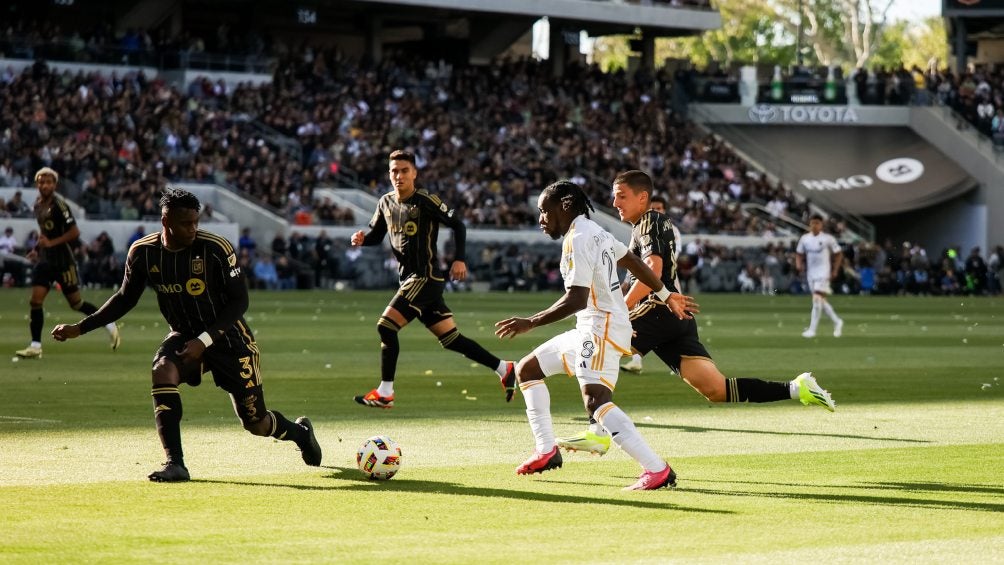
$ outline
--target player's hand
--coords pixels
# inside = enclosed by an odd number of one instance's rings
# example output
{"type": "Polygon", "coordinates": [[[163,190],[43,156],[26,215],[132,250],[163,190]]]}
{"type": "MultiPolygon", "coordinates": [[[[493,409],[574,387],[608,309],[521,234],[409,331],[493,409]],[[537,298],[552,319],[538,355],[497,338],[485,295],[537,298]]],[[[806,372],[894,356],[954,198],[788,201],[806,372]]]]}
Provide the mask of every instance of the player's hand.
{"type": "Polygon", "coordinates": [[[529,318],[525,318],[515,317],[500,321],[495,324],[496,329],[495,333],[498,338],[502,339],[508,337],[511,339],[517,335],[528,332],[532,329],[532,324],[529,318]]]}
{"type": "Polygon", "coordinates": [[[693,313],[700,313],[699,306],[693,297],[674,292],[670,296],[666,303],[667,306],[679,320],[693,319],[693,313]]]}
{"type": "Polygon", "coordinates": [[[79,337],[81,333],[79,324],[60,324],[55,326],[51,333],[52,336],[56,341],[61,342],[79,337]]]}
{"type": "Polygon", "coordinates": [[[38,257],[38,253],[36,249],[32,248],[26,255],[26,257],[29,261],[34,262],[36,261],[38,257]]]}
{"type": "Polygon", "coordinates": [[[44,235],[40,234],[37,241],[37,247],[43,249],[51,247],[51,241],[44,235]]]}
{"type": "Polygon", "coordinates": [[[198,363],[201,359],[206,347],[202,341],[196,338],[186,342],[182,350],[176,352],[181,358],[184,364],[191,365],[198,363]]]}
{"type": "Polygon", "coordinates": [[[452,280],[457,281],[462,281],[466,279],[467,275],[467,268],[465,262],[457,260],[452,263],[450,271],[450,275],[452,280]]]}
{"type": "Polygon", "coordinates": [[[364,231],[360,230],[352,234],[350,241],[351,245],[356,246],[361,246],[364,240],[365,235],[364,231]]]}

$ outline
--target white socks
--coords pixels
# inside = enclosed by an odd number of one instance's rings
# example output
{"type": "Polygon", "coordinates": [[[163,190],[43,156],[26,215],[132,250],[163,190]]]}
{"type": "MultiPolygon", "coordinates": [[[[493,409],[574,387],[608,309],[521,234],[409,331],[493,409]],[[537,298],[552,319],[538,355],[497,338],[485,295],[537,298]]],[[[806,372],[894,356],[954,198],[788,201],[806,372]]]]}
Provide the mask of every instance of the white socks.
{"type": "Polygon", "coordinates": [[[548,453],[555,447],[555,440],[550,409],[550,398],[549,391],[543,380],[538,380],[519,384],[520,388],[525,400],[527,417],[535,440],[535,448],[538,453],[548,453]]]}
{"type": "Polygon", "coordinates": [[[116,329],[116,325],[114,322],[107,324],[106,323],[105,327],[109,334],[114,334],[117,328],[116,329]]]}
{"type": "Polygon", "coordinates": [[[380,396],[387,397],[394,395],[394,385],[393,381],[381,381],[380,385],[377,388],[377,392],[380,396]]]}
{"type": "Polygon", "coordinates": [[[800,400],[800,386],[795,380],[791,380],[788,384],[789,388],[789,395],[792,400],[800,400]]]}
{"type": "Polygon", "coordinates": [[[664,470],[667,465],[665,461],[651,449],[642,437],[631,420],[621,409],[610,401],[596,409],[595,417],[610,433],[614,442],[623,450],[642,465],[646,471],[658,472],[664,470]]]}
{"type": "Polygon", "coordinates": [[[840,319],[836,314],[834,310],[827,300],[826,302],[822,302],[822,309],[825,314],[836,324],[840,319]]]}
{"type": "Polygon", "coordinates": [[[495,370],[495,371],[499,377],[504,377],[506,373],[508,363],[504,360],[500,360],[499,366],[495,370]]]}
{"type": "Polygon", "coordinates": [[[31,349],[32,348],[41,349],[42,345],[41,342],[36,341],[32,341],[30,344],[31,349]]]}
{"type": "Polygon", "coordinates": [[[821,303],[814,298],[813,300],[811,312],[810,317],[810,324],[808,330],[811,332],[815,332],[817,328],[820,319],[821,311],[821,303]]]}

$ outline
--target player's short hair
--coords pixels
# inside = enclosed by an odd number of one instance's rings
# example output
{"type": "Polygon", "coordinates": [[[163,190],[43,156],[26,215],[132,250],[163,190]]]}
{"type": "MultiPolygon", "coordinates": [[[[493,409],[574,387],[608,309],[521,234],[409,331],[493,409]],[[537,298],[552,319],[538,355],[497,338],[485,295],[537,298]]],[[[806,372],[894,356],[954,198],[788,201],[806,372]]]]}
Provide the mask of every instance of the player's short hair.
{"type": "Polygon", "coordinates": [[[628,186],[635,192],[646,192],[651,197],[654,190],[654,186],[651,177],[646,173],[640,170],[630,170],[619,173],[615,178],[613,182],[614,185],[620,184],[624,184],[628,186]]]}
{"type": "Polygon", "coordinates": [[[59,174],[53,169],[49,167],[43,167],[36,172],[34,176],[34,181],[37,183],[40,177],[45,175],[49,175],[53,177],[54,180],[57,184],[59,181],[59,174]]]}
{"type": "Polygon", "coordinates": [[[663,196],[657,195],[653,195],[650,199],[650,203],[652,204],[656,203],[660,203],[665,207],[669,206],[667,201],[663,196]]]}
{"type": "Polygon", "coordinates": [[[407,161],[417,168],[415,155],[409,151],[401,150],[394,150],[390,155],[388,159],[392,161],[397,160],[402,160],[407,161]]]}
{"type": "Polygon", "coordinates": [[[172,187],[166,187],[159,202],[162,209],[167,210],[177,209],[181,208],[194,210],[198,212],[201,208],[201,204],[198,198],[192,193],[180,188],[172,187]]]}
{"type": "Polygon", "coordinates": [[[822,215],[818,213],[813,213],[809,218],[810,222],[814,220],[824,221],[824,219],[822,215]]]}
{"type": "Polygon", "coordinates": [[[559,180],[546,187],[542,192],[547,200],[552,200],[560,202],[576,215],[583,214],[588,218],[591,211],[595,211],[591,203],[589,198],[580,186],[568,180],[559,180]]]}

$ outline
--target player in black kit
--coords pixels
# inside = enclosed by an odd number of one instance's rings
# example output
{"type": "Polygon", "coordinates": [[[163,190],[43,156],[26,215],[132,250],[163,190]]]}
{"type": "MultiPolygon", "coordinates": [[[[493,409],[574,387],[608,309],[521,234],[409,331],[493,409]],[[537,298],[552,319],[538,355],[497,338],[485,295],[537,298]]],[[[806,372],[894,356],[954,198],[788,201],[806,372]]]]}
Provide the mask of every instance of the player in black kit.
{"type": "MultiPolygon", "coordinates": [[[[34,204],[34,213],[40,232],[37,247],[29,251],[28,258],[36,262],[33,268],[29,326],[32,341],[27,348],[15,352],[17,356],[23,358],[42,358],[41,336],[44,320],[43,303],[53,284],[58,284],[71,308],[89,315],[97,310],[92,303],[84,301],[79,290],[78,270],[71,245],[77,242],[80,232],[70,209],[64,200],[55,193],[59,178],[57,171],[45,166],[36,173],[35,180],[39,194],[34,204]]],[[[119,331],[114,323],[110,323],[105,327],[110,334],[112,350],[117,349],[120,344],[119,331]]]]}
{"type": "Polygon", "coordinates": [[[381,384],[367,394],[353,397],[361,405],[392,409],[394,402],[394,381],[399,350],[398,331],[417,317],[438,339],[442,347],[455,351],[495,371],[499,377],[508,402],[512,398],[515,387],[515,371],[513,362],[500,360],[474,341],[461,334],[443,297],[446,279],[438,264],[437,247],[439,224],[445,224],[453,230],[455,241],[455,255],[449,274],[454,281],[466,279],[465,248],[466,229],[460,218],[436,196],[416,187],[417,170],[414,154],[399,150],[389,155],[389,176],[395,190],[381,197],[367,233],[361,230],[351,236],[352,246],[379,245],[389,232],[392,251],[399,264],[400,289],[378,320],[377,329],[381,342],[381,384]]]}
{"type": "Polygon", "coordinates": [[[211,371],[216,385],[230,394],[235,410],[245,429],[253,434],[297,443],[306,465],[320,466],[322,454],[309,419],[302,417],[291,423],[280,412],[266,409],[259,366],[259,350],[251,330],[243,318],[249,302],[245,277],[230,242],[216,234],[198,229],[200,204],[195,196],[183,190],[168,188],[161,199],[163,230],[137,240],[129,250],[123,282],[119,290],[96,312],[76,324],[57,325],[51,333],[57,341],[75,338],[102,325],[119,319],[135,306],[147,286],[155,290],[160,310],[171,330],[156,353],[152,369],[152,393],[156,426],[168,460],[162,468],[150,474],[148,479],[158,482],[188,481],[190,476],[184,462],[180,431],[182,408],[179,384],[199,385],[203,371],[211,371]]]}
{"type": "MultiPolygon", "coordinates": [[[[751,378],[726,378],[718,369],[700,340],[695,318],[679,319],[668,311],[649,288],[632,276],[625,297],[633,330],[632,349],[642,355],[652,352],[685,381],[711,402],[749,402],[758,403],[795,400],[807,405],[818,405],[832,412],[836,406],[829,393],[820,387],[811,373],[803,373],[790,381],[768,381],[751,378]]],[[[650,208],[653,185],[651,178],[644,171],[633,170],[620,173],[613,182],[613,204],[621,218],[633,225],[629,250],[639,256],[656,273],[667,288],[676,291],[676,239],[670,219],[650,208]]],[[[603,428],[591,420],[590,429],[578,436],[557,439],[558,445],[569,450],[580,450],[603,454],[609,449],[610,439],[603,428]]]]}

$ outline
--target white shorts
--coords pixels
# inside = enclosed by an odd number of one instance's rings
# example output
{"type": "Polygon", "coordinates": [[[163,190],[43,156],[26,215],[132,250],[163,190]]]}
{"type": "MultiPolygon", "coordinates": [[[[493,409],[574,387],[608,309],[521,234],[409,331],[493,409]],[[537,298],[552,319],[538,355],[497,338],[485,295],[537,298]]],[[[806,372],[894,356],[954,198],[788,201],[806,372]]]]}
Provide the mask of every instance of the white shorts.
{"type": "Polygon", "coordinates": [[[828,295],[832,295],[832,290],[830,284],[830,280],[827,278],[817,278],[808,280],[810,290],[814,293],[818,293],[828,295]]]}
{"type": "Polygon", "coordinates": [[[621,355],[630,355],[631,331],[630,324],[615,328],[611,327],[577,328],[558,335],[537,347],[533,352],[544,375],[565,374],[576,377],[580,388],[588,384],[600,384],[613,391],[617,382],[621,355]]]}

